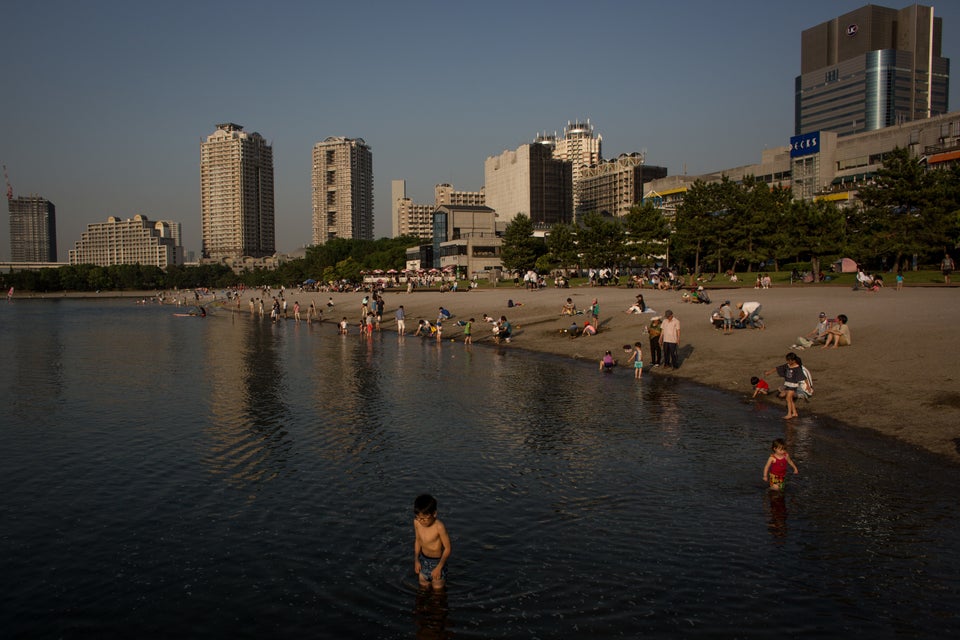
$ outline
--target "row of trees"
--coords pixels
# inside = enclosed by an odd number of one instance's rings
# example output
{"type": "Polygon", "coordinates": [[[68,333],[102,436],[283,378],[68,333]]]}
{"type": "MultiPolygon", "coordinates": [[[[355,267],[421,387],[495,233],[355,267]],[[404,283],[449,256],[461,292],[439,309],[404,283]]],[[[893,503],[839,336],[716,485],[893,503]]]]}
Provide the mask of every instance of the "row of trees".
{"type": "Polygon", "coordinates": [[[921,263],[934,264],[960,241],[960,167],[931,171],[901,148],[888,155],[872,184],[860,189],[858,204],[841,210],[831,202],[794,200],[790,189],[773,188],[751,177],[737,183],[726,178],[716,183],[695,182],[685,195],[684,201],[670,222],[649,202],[636,206],[621,220],[586,214],[577,225],[556,225],[545,240],[533,237],[531,220],[521,215],[506,228],[501,258],[505,268],[513,271],[620,266],[646,266],[658,263],[681,265],[696,272],[775,270],[784,262],[810,263],[813,271],[820,271],[822,259],[848,255],[874,269],[895,268],[916,257],[921,263]]]}
{"type": "Polygon", "coordinates": [[[55,268],[0,274],[0,283],[4,290],[12,286],[17,289],[41,292],[65,291],[132,290],[157,290],[190,289],[198,287],[224,288],[242,285],[253,287],[282,284],[290,286],[311,278],[321,282],[345,280],[352,282],[360,282],[364,270],[403,268],[406,248],[421,243],[417,238],[402,237],[375,241],[335,239],[321,246],[308,247],[305,258],[288,261],[275,270],[257,269],[236,274],[226,265],[204,264],[193,266],[174,265],[163,270],[156,266],[134,265],[115,265],[103,267],[92,265],[74,265],[55,268]]]}

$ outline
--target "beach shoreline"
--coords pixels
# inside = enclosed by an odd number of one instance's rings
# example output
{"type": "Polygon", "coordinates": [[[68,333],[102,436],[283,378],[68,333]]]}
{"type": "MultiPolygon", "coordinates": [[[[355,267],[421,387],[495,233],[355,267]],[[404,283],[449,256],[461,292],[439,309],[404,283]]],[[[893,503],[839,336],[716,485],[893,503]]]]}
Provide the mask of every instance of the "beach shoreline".
{"type": "MultiPolygon", "coordinates": [[[[395,311],[400,304],[405,308],[408,335],[415,330],[418,319],[436,320],[440,305],[450,310],[454,317],[444,324],[444,342],[454,341],[463,349],[462,329],[455,321],[475,318],[473,341],[479,344],[493,344],[492,332],[481,316],[506,316],[515,328],[512,342],[499,348],[542,352],[597,363],[607,349],[624,362],[623,345],[642,342],[646,364],[643,378],[630,384],[642,384],[650,376],[672,376],[749,398],[752,393],[750,378],[783,363],[785,353],[795,351],[814,375],[814,398],[798,402],[799,415],[827,417],[851,426],[874,430],[960,463],[960,388],[952,369],[953,359],[960,350],[960,333],[954,325],[960,316],[960,291],[951,287],[906,287],[897,293],[892,286],[875,293],[846,287],[810,284],[786,285],[768,289],[710,288],[711,304],[683,303],[680,292],[620,287],[577,287],[531,291],[505,283],[501,287],[453,292],[419,289],[410,294],[397,290],[386,291],[383,331],[396,331],[395,311]],[[654,314],[629,314],[625,312],[640,293],[658,316],[670,308],[681,322],[680,367],[674,371],[651,367],[646,327],[654,314]],[[831,318],[846,314],[852,334],[852,345],[834,349],[795,349],[790,346],[814,328],[821,310],[831,318]],[[713,328],[709,314],[726,299],[735,305],[745,301],[759,301],[767,329],[741,329],[727,335],[713,328]],[[586,310],[595,296],[600,301],[600,332],[595,336],[572,338],[562,331],[571,324],[571,316],[560,316],[561,307],[568,296],[580,310],[586,310]]],[[[335,335],[337,321],[347,316],[352,335],[358,335],[363,293],[302,292],[287,289],[288,322],[293,322],[293,303],[299,301],[304,322],[310,302],[323,311],[324,325],[335,335]],[[334,299],[334,309],[327,310],[328,298],[334,299]]],[[[96,294],[54,294],[41,297],[152,298],[153,292],[102,293],[96,294]]],[[[249,315],[249,298],[260,298],[260,289],[244,291],[239,305],[217,301],[218,307],[249,315]]],[[[773,394],[762,400],[780,410],[785,404],[773,394]]],[[[780,385],[781,379],[775,374],[766,378],[772,390],[780,385]]],[[[588,315],[573,316],[581,327],[588,315]]],[[[271,298],[266,299],[268,322],[271,298]]]]}

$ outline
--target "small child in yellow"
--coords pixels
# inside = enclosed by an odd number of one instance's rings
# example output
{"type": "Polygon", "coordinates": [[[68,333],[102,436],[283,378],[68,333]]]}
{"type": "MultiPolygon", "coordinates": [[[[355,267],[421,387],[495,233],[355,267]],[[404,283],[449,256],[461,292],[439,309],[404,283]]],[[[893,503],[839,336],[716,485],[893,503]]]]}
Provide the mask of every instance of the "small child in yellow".
{"type": "Polygon", "coordinates": [[[415,539],[414,551],[415,561],[414,567],[421,587],[440,589],[444,587],[446,576],[446,564],[451,552],[450,540],[445,526],[437,517],[437,500],[428,494],[424,494],[417,497],[414,504],[415,520],[414,519],[415,539]]]}
{"type": "Polygon", "coordinates": [[[782,490],[784,486],[787,468],[788,464],[793,470],[795,474],[799,474],[798,469],[790,457],[786,450],[786,442],[782,439],[778,438],[773,440],[771,448],[772,452],[767,461],[763,471],[763,480],[769,482],[769,488],[772,490],[782,490]]]}

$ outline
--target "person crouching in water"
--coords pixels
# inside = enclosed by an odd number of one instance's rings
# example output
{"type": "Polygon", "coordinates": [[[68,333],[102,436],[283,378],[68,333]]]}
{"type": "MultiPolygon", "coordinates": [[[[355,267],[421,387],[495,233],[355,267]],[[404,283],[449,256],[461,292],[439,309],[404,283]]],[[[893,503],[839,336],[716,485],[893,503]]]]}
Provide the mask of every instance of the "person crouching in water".
{"type": "Polygon", "coordinates": [[[617,365],[616,361],[613,357],[611,351],[607,350],[602,358],[600,362],[600,371],[611,371],[617,365]]]}

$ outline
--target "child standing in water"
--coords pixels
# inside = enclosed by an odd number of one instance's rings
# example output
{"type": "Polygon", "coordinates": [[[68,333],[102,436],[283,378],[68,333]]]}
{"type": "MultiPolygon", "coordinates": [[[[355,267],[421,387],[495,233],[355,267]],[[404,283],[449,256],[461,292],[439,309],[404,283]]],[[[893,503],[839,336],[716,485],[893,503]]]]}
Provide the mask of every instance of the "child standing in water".
{"type": "Polygon", "coordinates": [[[769,488],[772,490],[782,490],[784,486],[787,468],[788,464],[793,470],[795,474],[799,474],[798,469],[790,457],[786,450],[786,442],[782,439],[778,438],[773,441],[771,448],[772,451],[763,470],[763,480],[769,482],[769,488]]]}
{"type": "Polygon", "coordinates": [[[450,540],[445,526],[437,517],[437,500],[428,494],[424,494],[417,497],[414,504],[415,520],[414,519],[415,539],[414,551],[415,561],[414,567],[421,587],[440,589],[444,587],[446,576],[446,564],[451,552],[450,540]]]}
{"type": "Polygon", "coordinates": [[[628,344],[623,347],[624,351],[631,353],[628,362],[633,362],[635,374],[635,379],[641,379],[643,371],[643,365],[642,346],[640,342],[636,342],[632,348],[628,344]]]}

